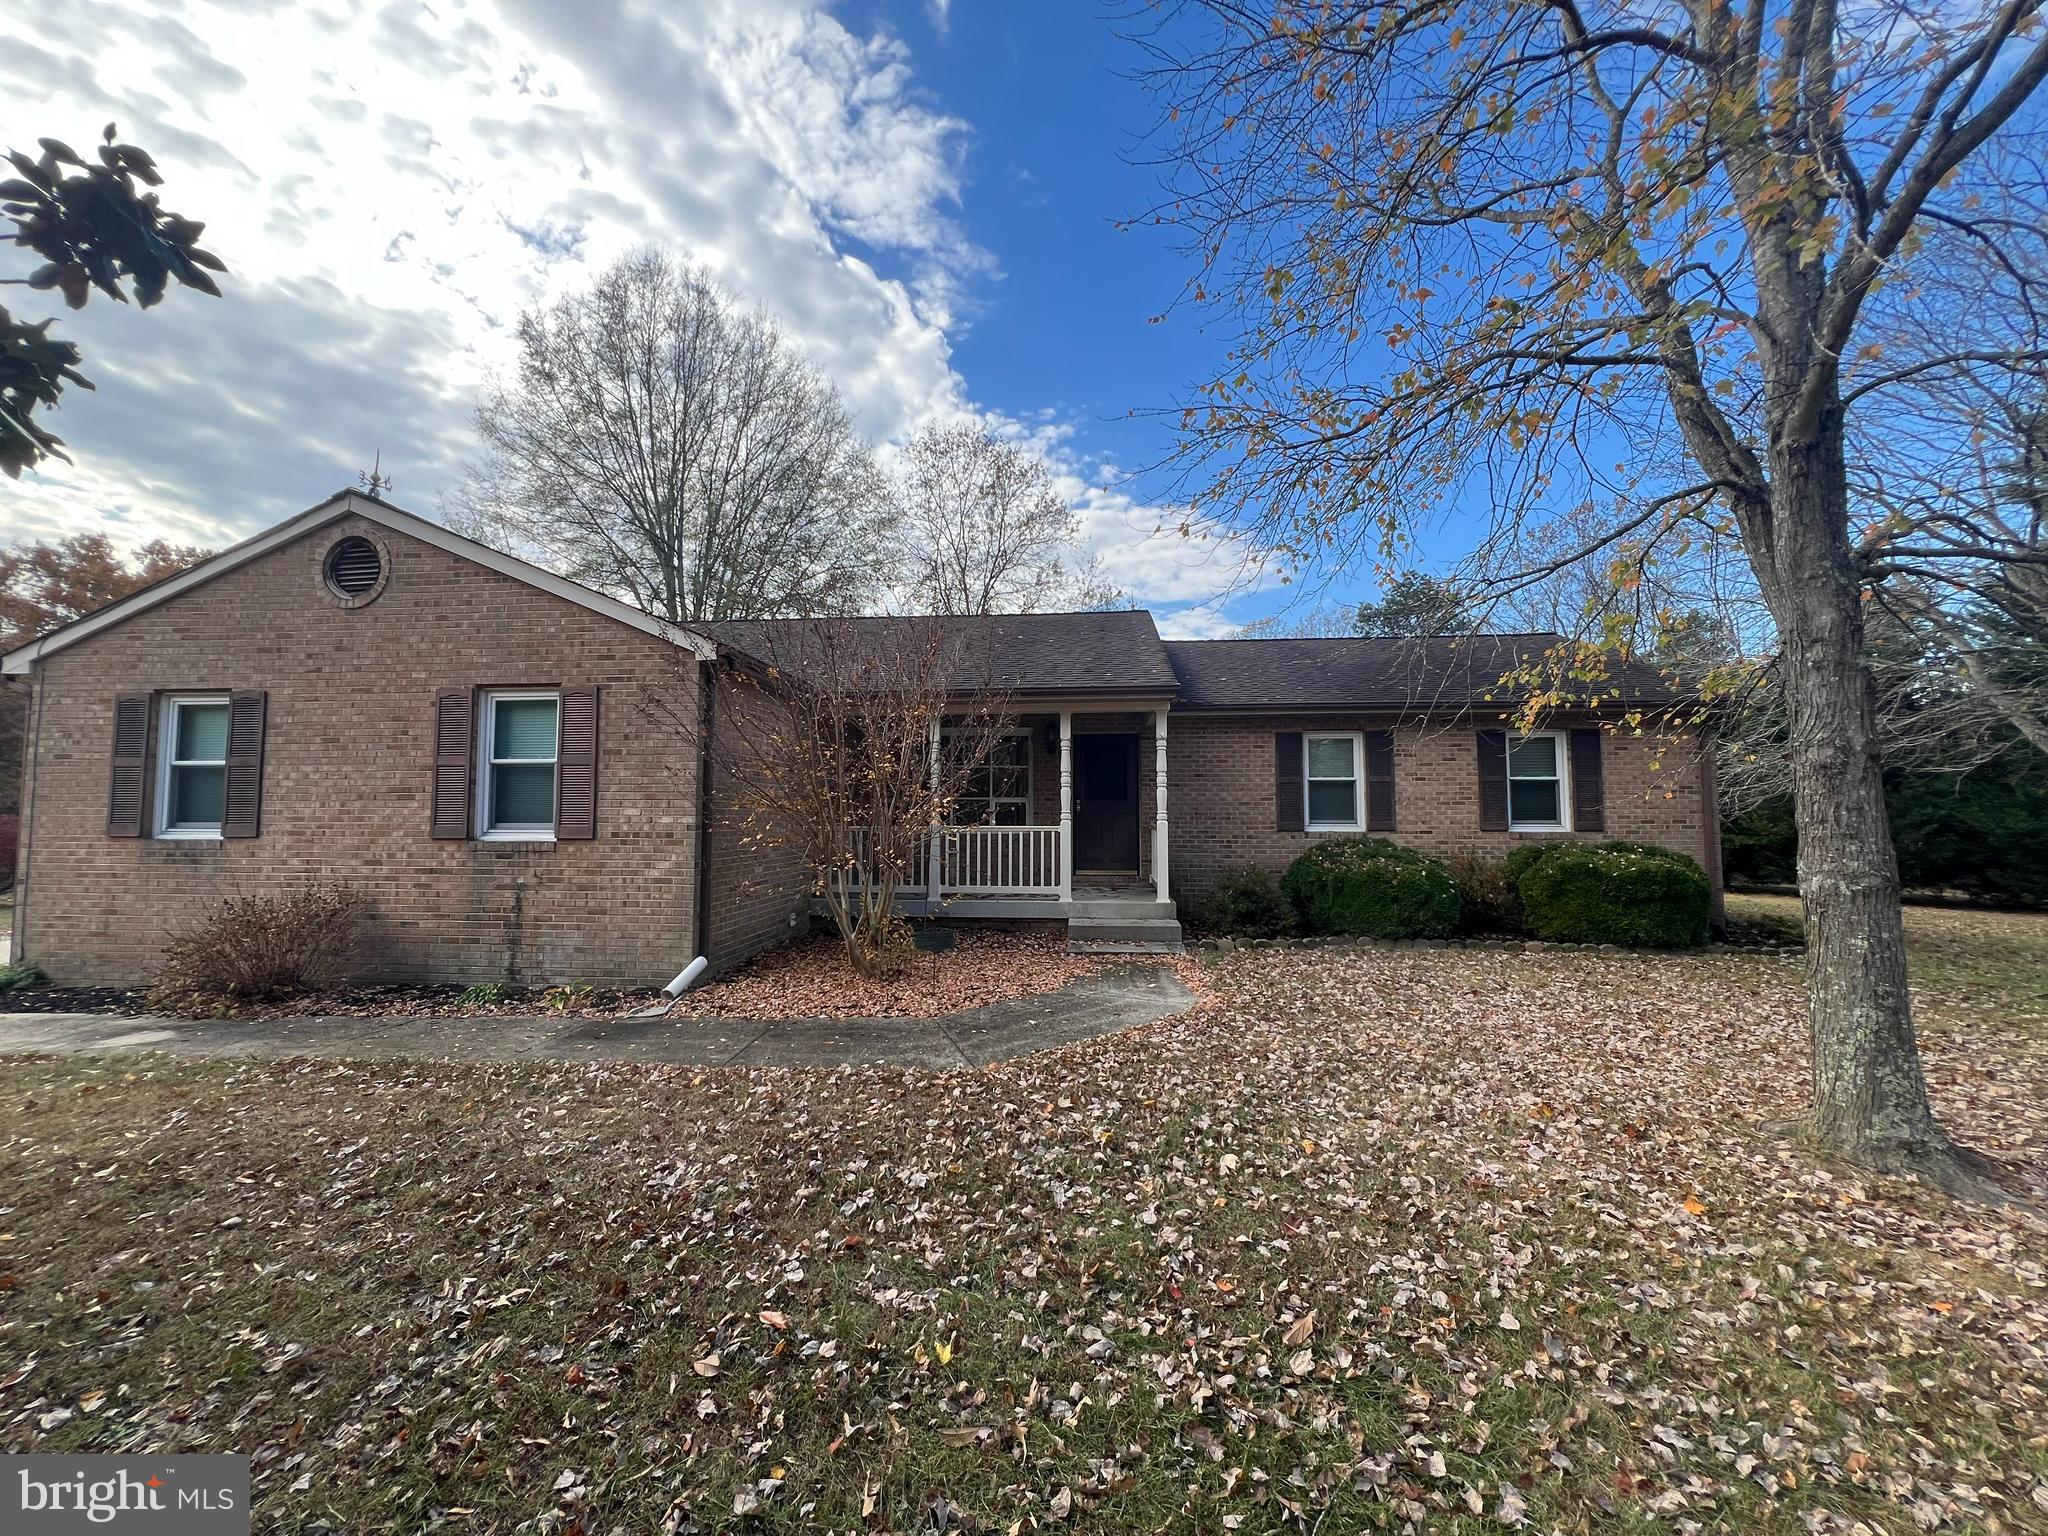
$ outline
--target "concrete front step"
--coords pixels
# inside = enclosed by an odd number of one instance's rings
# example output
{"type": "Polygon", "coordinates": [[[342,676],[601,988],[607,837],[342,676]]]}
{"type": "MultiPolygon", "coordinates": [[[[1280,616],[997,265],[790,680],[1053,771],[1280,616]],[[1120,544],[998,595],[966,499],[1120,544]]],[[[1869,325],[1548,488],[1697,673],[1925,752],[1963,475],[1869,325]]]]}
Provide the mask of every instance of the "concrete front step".
{"type": "Polygon", "coordinates": [[[1068,908],[1070,919],[1083,921],[1102,920],[1142,920],[1173,919],[1177,914],[1174,903],[1158,901],[1153,895],[1134,893],[1116,896],[1077,895],[1068,908]]]}
{"type": "Polygon", "coordinates": [[[1182,943],[1146,942],[1119,942],[1070,940],[1069,953],[1081,955],[1176,955],[1184,952],[1182,943]]]}
{"type": "Polygon", "coordinates": [[[1069,949],[1075,952],[1093,952],[1083,946],[1104,944],[1158,946],[1162,952],[1178,951],[1182,942],[1182,931],[1177,919],[1153,916],[1144,918],[1098,917],[1092,915],[1071,917],[1068,926],[1069,949]]]}

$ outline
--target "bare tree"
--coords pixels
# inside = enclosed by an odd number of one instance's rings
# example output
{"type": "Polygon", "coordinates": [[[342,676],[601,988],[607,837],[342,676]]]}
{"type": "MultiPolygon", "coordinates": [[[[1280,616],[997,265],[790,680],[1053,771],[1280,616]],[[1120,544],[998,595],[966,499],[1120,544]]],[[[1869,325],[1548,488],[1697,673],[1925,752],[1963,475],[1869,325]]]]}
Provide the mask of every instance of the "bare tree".
{"type": "Polygon", "coordinates": [[[907,601],[922,611],[956,616],[1098,607],[1113,601],[1117,593],[1078,549],[1080,521],[1041,457],[977,424],[926,426],[903,447],[898,496],[905,547],[907,601]]]}
{"type": "Polygon", "coordinates": [[[713,802],[743,846],[760,854],[793,856],[816,883],[855,972],[868,978],[892,971],[909,945],[895,896],[905,882],[920,884],[934,829],[944,827],[1009,723],[1006,697],[988,684],[993,660],[986,643],[933,616],[824,620],[744,627],[745,652],[727,656],[710,672],[710,709],[698,709],[695,686],[683,686],[657,713],[690,750],[682,760],[704,761],[713,776],[713,802]]]}
{"type": "Polygon", "coordinates": [[[1310,602],[1288,607],[1245,624],[1226,638],[1241,639],[1263,639],[1340,638],[1357,636],[1356,605],[1342,603],[1310,602]]]}
{"type": "Polygon", "coordinates": [[[2048,72],[2039,0],[1956,7],[1683,0],[1666,7],[1556,0],[1391,5],[1365,0],[1194,0],[1138,24],[1155,57],[1174,185],[1159,217],[1179,223],[1202,270],[1194,295],[1238,318],[1233,352],[1187,412],[1181,465],[1204,506],[1271,546],[1318,557],[1384,544],[1453,502],[1517,527],[1584,500],[1626,504],[1599,539],[1643,558],[1706,523],[1736,537],[1775,627],[1797,789],[1813,1064],[1812,1106],[1795,1129],[1832,1155],[1957,1186],[1979,1182],[1930,1109],[1911,1020],[1895,859],[1886,822],[1875,691],[1865,653],[1863,588],[1897,559],[1989,557],[1966,533],[1902,531],[1876,548],[1853,534],[1847,444],[1901,387],[1965,372],[2040,375],[2031,273],[2042,270],[2042,164],[2034,96],[2048,72]],[[1914,325],[1928,241],[1948,230],[1994,254],[1967,328],[1914,325]]]}
{"type": "Polygon", "coordinates": [[[521,316],[517,372],[491,389],[475,415],[486,453],[471,469],[453,520],[478,537],[505,544],[579,580],[620,593],[656,615],[680,623],[746,616],[855,612],[872,604],[886,580],[886,486],[836,389],[763,312],[743,310],[704,270],[645,249],[610,267],[589,290],[521,316]]]}

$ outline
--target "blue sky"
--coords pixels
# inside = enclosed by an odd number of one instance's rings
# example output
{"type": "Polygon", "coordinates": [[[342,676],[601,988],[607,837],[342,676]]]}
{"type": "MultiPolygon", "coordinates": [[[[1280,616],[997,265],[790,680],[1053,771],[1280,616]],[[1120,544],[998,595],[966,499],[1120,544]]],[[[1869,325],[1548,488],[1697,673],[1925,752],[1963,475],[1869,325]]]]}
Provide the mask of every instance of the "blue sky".
{"type": "Polygon", "coordinates": [[[994,406],[1020,415],[1051,408],[1085,424],[1083,433],[1133,466],[1156,459],[1168,443],[1162,423],[1129,417],[1132,410],[1165,405],[1213,359],[1188,321],[1150,323],[1179,293],[1188,269],[1159,230],[1119,227],[1117,222],[1143,209],[1156,196],[1156,174],[1140,162],[1151,113],[1141,88],[1127,77],[1134,55],[1108,23],[1079,6],[1016,6],[959,0],[938,29],[921,3],[872,6],[912,38],[920,80],[946,111],[973,125],[966,149],[962,217],[970,236],[997,256],[1003,270],[955,341],[959,365],[994,406]]]}
{"type": "Polygon", "coordinates": [[[506,365],[517,311],[571,290],[624,250],[651,240],[705,262],[744,299],[767,306],[840,384],[866,433],[885,448],[928,420],[978,415],[1042,452],[1082,511],[1087,540],[1113,578],[1181,634],[1221,633],[1271,610],[1292,593],[1248,576],[1241,550],[1153,532],[1181,517],[1167,487],[1142,472],[1170,447],[1169,424],[1142,414],[1172,405],[1221,355],[1190,314],[1150,323],[1178,295],[1188,269],[1159,230],[1115,227],[1154,197],[1156,173],[1139,162],[1151,106],[1128,72],[1139,58],[1094,6],[862,0],[616,0],[569,7],[547,0],[308,0],[281,8],[246,0],[74,0],[0,55],[0,137],[17,146],[49,133],[85,144],[108,118],[160,160],[168,206],[209,221],[209,242],[232,268],[222,301],[177,293],[146,317],[102,302],[62,319],[101,390],[77,397],[55,420],[78,462],[0,490],[0,537],[35,537],[103,526],[120,538],[226,543],[320,498],[382,453],[401,503],[433,516],[474,448],[468,415],[483,380],[506,365]]]}

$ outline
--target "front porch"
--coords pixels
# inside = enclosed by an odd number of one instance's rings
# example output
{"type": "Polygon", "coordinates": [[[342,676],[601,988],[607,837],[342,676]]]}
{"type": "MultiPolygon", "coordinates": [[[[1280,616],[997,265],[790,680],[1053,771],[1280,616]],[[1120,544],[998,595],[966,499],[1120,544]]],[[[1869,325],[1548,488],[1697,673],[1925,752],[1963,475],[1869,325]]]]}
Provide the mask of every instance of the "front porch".
{"type": "Polygon", "coordinates": [[[934,901],[921,892],[898,895],[898,905],[906,917],[1014,922],[1025,921],[1066,921],[1070,950],[1079,953],[1178,953],[1183,934],[1174,903],[1161,900],[1149,882],[1141,881],[1122,886],[1080,885],[1067,898],[1054,893],[1035,896],[942,895],[934,901]]]}
{"type": "MultiPolygon", "coordinates": [[[[1182,936],[1170,888],[1168,710],[1156,701],[1105,700],[1084,706],[1038,700],[1018,705],[1009,752],[978,775],[973,795],[960,807],[960,823],[932,829],[920,881],[907,879],[898,891],[898,906],[908,917],[1004,921],[1065,921],[1072,949],[1087,952],[1177,952],[1182,936]]],[[[935,731],[932,748],[935,762],[943,740],[935,731]]]]}

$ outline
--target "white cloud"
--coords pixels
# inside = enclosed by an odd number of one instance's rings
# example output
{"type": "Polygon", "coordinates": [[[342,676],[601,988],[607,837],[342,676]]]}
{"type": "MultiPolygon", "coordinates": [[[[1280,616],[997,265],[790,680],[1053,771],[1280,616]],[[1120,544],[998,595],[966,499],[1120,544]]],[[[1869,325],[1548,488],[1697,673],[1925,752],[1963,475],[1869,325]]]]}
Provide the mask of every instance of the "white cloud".
{"type": "Polygon", "coordinates": [[[1206,601],[1155,615],[1156,623],[1163,639],[1201,639],[1228,638],[1237,634],[1244,626],[1244,620],[1226,614],[1227,599],[1213,598],[1206,601]]]}
{"type": "MultiPolygon", "coordinates": [[[[74,394],[51,421],[78,461],[0,488],[0,537],[36,537],[99,525],[122,537],[229,543],[345,484],[381,450],[401,501],[431,514],[470,446],[469,411],[483,378],[510,359],[510,328],[521,308],[570,290],[631,246],[653,240],[705,260],[736,293],[770,308],[841,386],[866,433],[887,442],[927,419],[975,412],[972,389],[954,366],[949,336],[976,302],[1000,301],[1000,273],[959,222],[970,126],[940,111],[918,90],[906,44],[882,31],[861,36],[810,0],[629,0],[612,9],[542,0],[297,0],[289,7],[234,0],[71,0],[0,52],[0,140],[22,147],[49,133],[84,151],[107,119],[160,160],[167,205],[209,222],[206,240],[231,266],[220,301],[177,290],[148,315],[99,299],[59,324],[82,347],[97,394],[74,394]]],[[[1154,521],[1105,466],[1081,463],[1056,424],[1014,425],[1046,454],[1074,496],[1112,579],[1146,600],[1200,601],[1231,581],[1236,554],[1211,540],[1151,535],[1154,521]]]]}

